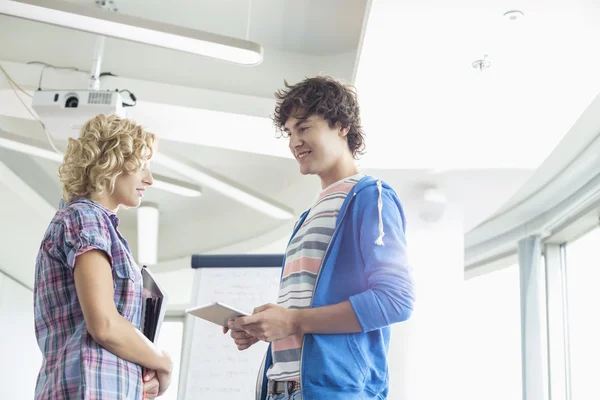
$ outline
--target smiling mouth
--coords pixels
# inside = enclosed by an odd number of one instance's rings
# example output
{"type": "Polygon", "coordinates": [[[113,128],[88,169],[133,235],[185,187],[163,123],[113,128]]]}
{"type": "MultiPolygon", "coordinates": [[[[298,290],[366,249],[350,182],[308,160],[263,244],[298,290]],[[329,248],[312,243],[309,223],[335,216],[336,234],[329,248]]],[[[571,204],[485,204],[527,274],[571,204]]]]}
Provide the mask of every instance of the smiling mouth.
{"type": "Polygon", "coordinates": [[[136,189],[136,190],[138,193],[139,197],[143,197],[144,191],[144,189],[136,189]]]}
{"type": "Polygon", "coordinates": [[[296,157],[297,157],[298,160],[302,160],[303,159],[307,156],[313,152],[311,151],[303,151],[305,152],[298,153],[296,157]]]}

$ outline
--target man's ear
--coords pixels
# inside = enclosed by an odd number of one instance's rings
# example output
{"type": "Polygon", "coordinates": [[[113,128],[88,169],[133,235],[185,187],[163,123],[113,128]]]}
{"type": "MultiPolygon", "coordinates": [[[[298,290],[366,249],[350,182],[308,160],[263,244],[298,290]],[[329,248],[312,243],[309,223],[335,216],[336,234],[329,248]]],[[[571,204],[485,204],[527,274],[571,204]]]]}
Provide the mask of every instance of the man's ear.
{"type": "Polygon", "coordinates": [[[340,137],[346,137],[348,135],[350,128],[350,126],[344,127],[341,126],[341,124],[339,124],[339,131],[340,137]]]}

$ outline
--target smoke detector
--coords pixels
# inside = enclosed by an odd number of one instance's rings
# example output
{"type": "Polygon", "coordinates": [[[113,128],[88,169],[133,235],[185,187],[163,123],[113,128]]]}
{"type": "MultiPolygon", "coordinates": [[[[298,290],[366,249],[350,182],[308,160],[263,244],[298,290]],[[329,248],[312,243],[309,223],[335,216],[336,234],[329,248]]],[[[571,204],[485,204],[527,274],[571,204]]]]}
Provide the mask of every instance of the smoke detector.
{"type": "Polygon", "coordinates": [[[524,17],[524,13],[522,11],[518,10],[511,10],[504,13],[504,18],[510,21],[516,21],[521,19],[524,17]]]}
{"type": "Polygon", "coordinates": [[[477,69],[480,71],[490,68],[491,64],[492,63],[488,60],[488,56],[486,53],[483,58],[475,61],[472,64],[472,68],[477,69]]]}

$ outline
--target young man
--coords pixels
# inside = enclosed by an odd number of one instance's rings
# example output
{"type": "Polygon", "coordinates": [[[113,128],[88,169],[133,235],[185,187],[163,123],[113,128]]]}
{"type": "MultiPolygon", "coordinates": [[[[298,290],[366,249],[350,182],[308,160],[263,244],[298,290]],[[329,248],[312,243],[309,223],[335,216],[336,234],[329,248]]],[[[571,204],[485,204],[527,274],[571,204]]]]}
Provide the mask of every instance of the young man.
{"type": "Polygon", "coordinates": [[[252,316],[241,317],[229,323],[243,332],[230,332],[238,348],[244,350],[260,340],[271,342],[260,373],[257,388],[257,399],[281,400],[316,399],[386,399],[388,391],[388,373],[387,358],[391,324],[407,320],[412,312],[414,299],[411,272],[407,262],[404,213],[395,191],[385,183],[359,173],[354,160],[364,149],[364,138],[355,89],[328,77],[318,77],[305,80],[276,93],[275,124],[289,139],[289,147],[298,162],[301,174],[316,174],[321,178],[322,190],[318,199],[297,223],[286,251],[277,305],[269,304],[256,308],[252,316]]]}

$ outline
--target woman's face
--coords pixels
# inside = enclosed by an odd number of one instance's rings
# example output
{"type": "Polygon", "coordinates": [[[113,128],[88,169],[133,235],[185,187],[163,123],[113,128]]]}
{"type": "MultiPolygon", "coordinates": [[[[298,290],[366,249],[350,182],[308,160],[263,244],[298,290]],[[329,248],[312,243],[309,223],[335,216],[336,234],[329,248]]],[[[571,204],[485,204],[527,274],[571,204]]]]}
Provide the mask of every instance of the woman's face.
{"type": "Polygon", "coordinates": [[[138,207],[140,204],[144,195],[145,187],[153,185],[153,177],[149,167],[150,160],[146,160],[138,170],[130,173],[123,173],[116,178],[115,185],[113,193],[108,196],[111,204],[116,206],[110,209],[117,209],[120,204],[126,207],[138,207]]]}

